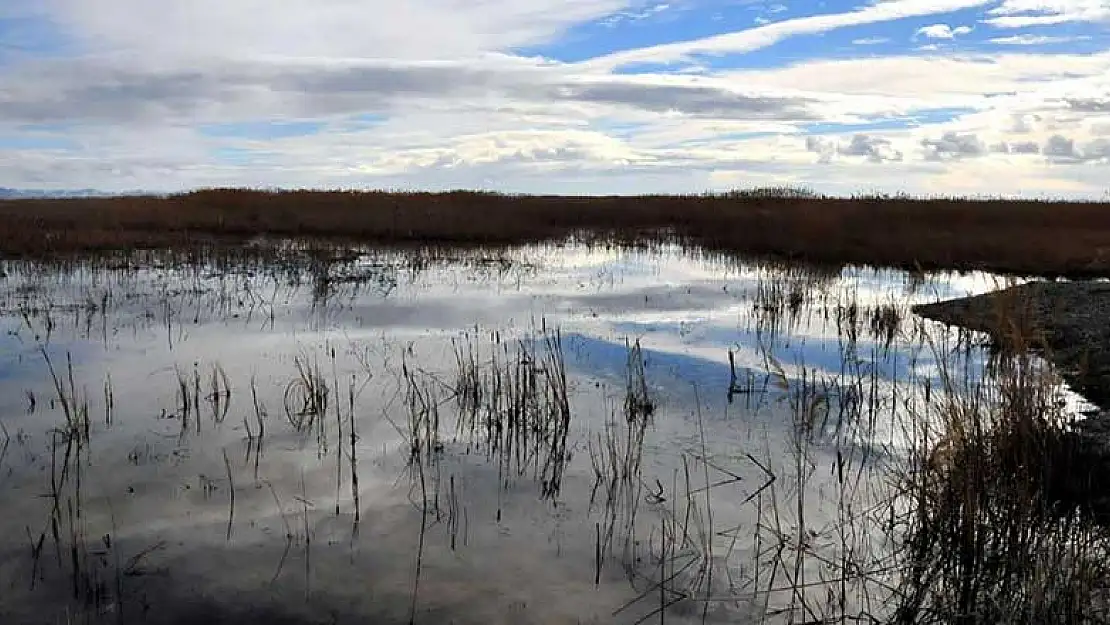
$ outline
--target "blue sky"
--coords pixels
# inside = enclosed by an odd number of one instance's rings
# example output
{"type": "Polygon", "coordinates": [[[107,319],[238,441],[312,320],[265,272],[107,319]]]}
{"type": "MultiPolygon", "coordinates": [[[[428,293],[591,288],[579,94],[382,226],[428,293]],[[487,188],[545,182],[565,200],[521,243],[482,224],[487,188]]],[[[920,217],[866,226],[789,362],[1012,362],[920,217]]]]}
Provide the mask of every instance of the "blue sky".
{"type": "Polygon", "coordinates": [[[836,194],[878,190],[930,194],[977,194],[1106,198],[1110,187],[1110,0],[828,0],[817,2],[734,0],[406,0],[287,0],[281,3],[235,0],[6,0],[0,8],[0,186],[172,190],[217,185],[370,188],[479,188],[548,193],[688,192],[739,187],[797,184],[836,194]]]}

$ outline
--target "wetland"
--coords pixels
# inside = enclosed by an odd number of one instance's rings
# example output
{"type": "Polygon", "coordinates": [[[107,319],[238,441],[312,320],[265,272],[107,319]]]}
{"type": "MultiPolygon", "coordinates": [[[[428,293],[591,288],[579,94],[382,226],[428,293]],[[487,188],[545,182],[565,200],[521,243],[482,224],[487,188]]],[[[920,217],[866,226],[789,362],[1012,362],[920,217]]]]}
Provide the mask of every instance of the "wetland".
{"type": "Polygon", "coordinates": [[[0,201],[0,550],[0,622],[25,623],[856,623],[1101,623],[1110,620],[1110,501],[1103,483],[1107,471],[1105,285],[1110,232],[1104,204],[870,196],[833,198],[787,188],[692,196],[578,197],[212,189],[176,195],[0,201]]]}
{"type": "Polygon", "coordinates": [[[1107,538],[1089,491],[1093,473],[1086,463],[1046,472],[1049,434],[1069,431],[1093,406],[1070,389],[1048,358],[991,349],[988,336],[914,315],[914,307],[1024,284],[1030,280],[981,272],[929,272],[737,258],[675,244],[621,245],[571,238],[520,246],[407,249],[280,243],[262,253],[160,250],[4,261],[0,283],[0,457],[2,621],[25,623],[307,623],[982,622],[1022,613],[1041,622],[1096,622],[1102,615],[1107,538]]]}

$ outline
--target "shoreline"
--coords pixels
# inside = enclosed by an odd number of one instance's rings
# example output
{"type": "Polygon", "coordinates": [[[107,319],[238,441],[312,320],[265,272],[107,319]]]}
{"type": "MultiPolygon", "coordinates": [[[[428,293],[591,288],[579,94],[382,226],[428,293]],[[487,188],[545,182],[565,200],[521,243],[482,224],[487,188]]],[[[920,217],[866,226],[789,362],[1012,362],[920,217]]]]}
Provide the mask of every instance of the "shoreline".
{"type": "Polygon", "coordinates": [[[999,348],[1035,351],[1051,361],[1063,379],[1074,391],[1099,408],[1099,413],[1087,420],[1094,426],[1110,426],[1110,386],[1110,282],[1088,281],[1064,282],[1038,281],[979,295],[914,306],[911,312],[935,321],[987,334],[999,348]]]}

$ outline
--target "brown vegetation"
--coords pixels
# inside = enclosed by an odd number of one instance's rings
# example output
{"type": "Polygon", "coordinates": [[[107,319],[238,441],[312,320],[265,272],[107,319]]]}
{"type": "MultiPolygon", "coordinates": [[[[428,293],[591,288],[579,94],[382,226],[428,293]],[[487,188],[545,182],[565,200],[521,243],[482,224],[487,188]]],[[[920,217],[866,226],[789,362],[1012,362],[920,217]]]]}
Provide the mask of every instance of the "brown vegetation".
{"type": "Polygon", "coordinates": [[[471,192],[425,193],[286,191],[282,192],[220,189],[165,196],[0,201],[0,255],[42,257],[106,250],[192,246],[202,243],[238,243],[261,235],[389,245],[508,245],[559,239],[576,233],[620,242],[671,239],[730,254],[771,257],[827,264],[860,264],[927,269],[982,269],[1021,274],[1092,275],[1110,272],[1110,209],[1097,203],[946,199],[895,197],[824,198],[787,190],[684,196],[598,197],[518,196],[471,192]]]}
{"type": "Polygon", "coordinates": [[[901,487],[909,510],[898,522],[904,574],[893,624],[977,625],[990,623],[1041,624],[1110,623],[1108,597],[1110,534],[1107,530],[1106,496],[1097,479],[1108,463],[1106,447],[1100,441],[1070,432],[1071,419],[1062,410],[1053,373],[1026,354],[1002,356],[994,366],[994,378],[989,385],[971,385],[944,374],[942,396],[935,406],[935,436],[923,432],[901,476],[901,487]]]}

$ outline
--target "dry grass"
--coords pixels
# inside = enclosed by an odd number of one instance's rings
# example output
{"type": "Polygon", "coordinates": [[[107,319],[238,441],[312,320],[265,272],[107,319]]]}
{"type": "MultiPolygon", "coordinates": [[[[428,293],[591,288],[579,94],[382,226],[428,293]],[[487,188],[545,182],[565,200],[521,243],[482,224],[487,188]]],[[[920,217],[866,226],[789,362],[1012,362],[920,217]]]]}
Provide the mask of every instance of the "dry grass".
{"type": "Polygon", "coordinates": [[[856,263],[919,269],[982,269],[1026,274],[1090,275],[1110,272],[1110,210],[1098,203],[948,199],[915,199],[902,196],[826,198],[780,190],[774,192],[676,196],[608,197],[514,196],[472,192],[422,193],[289,191],[273,192],[218,188],[172,196],[0,201],[0,255],[40,258],[93,251],[193,247],[215,243],[239,243],[261,236],[380,244],[484,246],[539,242],[579,234],[623,242],[674,239],[713,251],[830,264],[856,263]]]}
{"type": "Polygon", "coordinates": [[[995,354],[988,379],[973,382],[948,371],[942,372],[943,386],[929,416],[918,423],[918,441],[904,471],[898,476],[907,510],[892,528],[901,543],[904,575],[894,623],[981,624],[1110,623],[1110,532],[1106,525],[1106,496],[1097,476],[1103,474],[1110,456],[1102,441],[1077,433],[1061,399],[1058,374],[1029,352],[1038,337],[1016,331],[1011,337],[1011,349],[995,354]]]}

